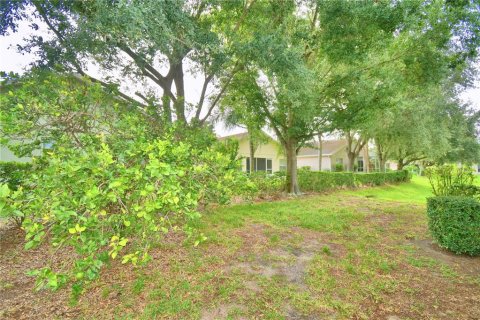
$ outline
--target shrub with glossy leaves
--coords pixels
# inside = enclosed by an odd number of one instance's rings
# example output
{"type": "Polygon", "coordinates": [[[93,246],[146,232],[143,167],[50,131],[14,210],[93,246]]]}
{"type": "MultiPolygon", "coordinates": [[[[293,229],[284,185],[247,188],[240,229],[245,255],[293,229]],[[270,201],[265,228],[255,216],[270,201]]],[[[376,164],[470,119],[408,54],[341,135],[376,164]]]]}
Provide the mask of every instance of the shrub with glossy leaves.
{"type": "Polygon", "coordinates": [[[226,202],[233,193],[238,173],[230,157],[212,147],[195,148],[188,142],[175,141],[171,136],[156,139],[136,139],[119,141],[110,137],[99,144],[93,137],[91,143],[87,144],[88,137],[84,138],[85,147],[81,149],[58,147],[45,157],[47,162],[45,168],[33,174],[29,180],[30,188],[17,191],[15,201],[9,201],[6,210],[18,212],[25,217],[23,227],[26,233],[26,249],[33,248],[46,241],[55,248],[68,247],[75,249],[77,258],[67,271],[52,270],[48,265],[32,273],[37,276],[37,286],[56,288],[67,282],[73,282],[77,288],[84,282],[95,278],[104,264],[110,259],[121,259],[122,263],[140,263],[148,260],[151,245],[159,242],[166,233],[183,230],[195,245],[205,237],[195,232],[191,225],[201,215],[197,210],[199,204],[210,202],[226,202]]]}

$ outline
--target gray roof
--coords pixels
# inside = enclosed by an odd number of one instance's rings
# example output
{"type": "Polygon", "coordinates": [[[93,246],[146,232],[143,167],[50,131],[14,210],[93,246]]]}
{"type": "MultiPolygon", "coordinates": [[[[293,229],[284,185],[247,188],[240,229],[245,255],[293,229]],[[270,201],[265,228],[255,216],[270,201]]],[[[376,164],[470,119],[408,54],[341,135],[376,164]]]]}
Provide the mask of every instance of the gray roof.
{"type": "MultiPolygon", "coordinates": [[[[343,148],[344,147],[346,147],[346,140],[340,139],[342,140],[328,140],[322,141],[322,155],[331,155],[337,152],[343,148]]],[[[311,147],[307,147],[301,148],[298,154],[298,156],[318,156],[319,150],[318,142],[316,142],[311,144],[311,147]]]]}

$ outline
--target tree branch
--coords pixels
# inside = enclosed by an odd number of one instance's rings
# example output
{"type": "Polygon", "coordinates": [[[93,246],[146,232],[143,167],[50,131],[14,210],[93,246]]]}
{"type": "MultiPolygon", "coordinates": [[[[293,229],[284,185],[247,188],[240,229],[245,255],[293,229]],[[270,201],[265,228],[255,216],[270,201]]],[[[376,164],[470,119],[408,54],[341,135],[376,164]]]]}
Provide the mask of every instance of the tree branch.
{"type": "Polygon", "coordinates": [[[241,69],[237,67],[239,64],[237,60],[233,69],[226,82],[219,92],[210,106],[205,117],[199,121],[203,125],[207,119],[208,118],[218,102],[225,92],[232,80],[235,74],[241,69]]]}
{"type": "Polygon", "coordinates": [[[163,89],[172,100],[172,102],[176,102],[176,97],[171,91],[167,83],[168,79],[159,72],[151,65],[147,62],[141,57],[127,46],[123,44],[118,44],[118,48],[127,54],[136,63],[137,67],[141,70],[143,74],[151,79],[163,89]]]}
{"type": "Polygon", "coordinates": [[[209,84],[212,79],[213,79],[214,75],[213,74],[209,74],[211,75],[206,76],[204,81],[202,89],[201,94],[197,108],[195,116],[195,119],[199,120],[201,111],[202,110],[205,98],[206,91],[209,84]]]}

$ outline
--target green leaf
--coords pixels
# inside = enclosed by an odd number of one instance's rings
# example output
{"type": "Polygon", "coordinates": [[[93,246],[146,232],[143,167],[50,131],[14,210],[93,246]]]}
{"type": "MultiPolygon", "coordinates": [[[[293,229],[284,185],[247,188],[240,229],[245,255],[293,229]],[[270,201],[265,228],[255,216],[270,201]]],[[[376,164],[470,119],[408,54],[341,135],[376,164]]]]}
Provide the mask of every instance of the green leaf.
{"type": "Polygon", "coordinates": [[[113,181],[113,182],[109,184],[109,188],[112,189],[120,187],[122,184],[123,183],[119,180],[117,180],[113,181]]]}
{"type": "Polygon", "coordinates": [[[5,198],[9,196],[10,194],[10,190],[7,184],[1,184],[0,187],[0,198],[5,198]]]}
{"type": "Polygon", "coordinates": [[[27,250],[28,250],[34,247],[35,243],[34,241],[29,241],[25,244],[24,248],[27,250]]]}

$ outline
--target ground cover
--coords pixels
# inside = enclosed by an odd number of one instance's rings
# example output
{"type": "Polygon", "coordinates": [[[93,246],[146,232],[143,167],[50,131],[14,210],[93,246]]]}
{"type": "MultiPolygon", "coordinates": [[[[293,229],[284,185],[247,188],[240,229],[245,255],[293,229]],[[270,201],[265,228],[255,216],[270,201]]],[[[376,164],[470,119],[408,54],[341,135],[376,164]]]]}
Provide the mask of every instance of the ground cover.
{"type": "MultiPolygon", "coordinates": [[[[3,226],[0,235],[0,318],[28,319],[32,318],[131,319],[453,319],[480,319],[480,258],[453,255],[435,245],[428,234],[424,199],[430,195],[427,180],[418,177],[405,184],[339,191],[318,195],[309,195],[299,198],[212,208],[206,211],[199,227],[209,239],[196,248],[183,243],[181,236],[171,235],[151,252],[154,258],[147,266],[125,266],[116,261],[104,271],[101,280],[91,284],[86,293],[77,301],[71,301],[68,287],[56,292],[33,292],[33,280],[24,273],[50,257],[49,249],[44,247],[31,251],[23,251],[22,232],[3,226]]],[[[69,259],[66,251],[62,258],[69,259]]]]}

